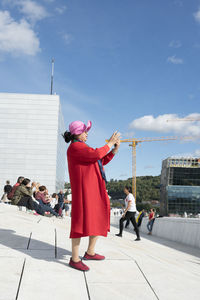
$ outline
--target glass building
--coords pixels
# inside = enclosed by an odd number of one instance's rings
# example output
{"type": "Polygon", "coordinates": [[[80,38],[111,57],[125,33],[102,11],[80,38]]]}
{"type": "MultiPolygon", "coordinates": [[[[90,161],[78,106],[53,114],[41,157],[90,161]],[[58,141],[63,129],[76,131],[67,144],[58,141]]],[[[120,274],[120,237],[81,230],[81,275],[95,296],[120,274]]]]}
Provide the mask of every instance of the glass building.
{"type": "Polygon", "coordinates": [[[62,114],[60,100],[58,95],[15,94],[7,93],[0,93],[0,182],[0,189],[3,193],[3,188],[6,180],[10,180],[12,185],[15,184],[18,177],[23,176],[46,186],[51,194],[64,187],[66,168],[66,145],[61,135],[65,130],[64,120],[62,114]]]}
{"type": "Polygon", "coordinates": [[[173,213],[181,214],[185,212],[195,214],[200,213],[200,158],[182,158],[168,158],[162,162],[161,183],[161,197],[160,201],[161,205],[161,214],[165,215],[173,213]]]}

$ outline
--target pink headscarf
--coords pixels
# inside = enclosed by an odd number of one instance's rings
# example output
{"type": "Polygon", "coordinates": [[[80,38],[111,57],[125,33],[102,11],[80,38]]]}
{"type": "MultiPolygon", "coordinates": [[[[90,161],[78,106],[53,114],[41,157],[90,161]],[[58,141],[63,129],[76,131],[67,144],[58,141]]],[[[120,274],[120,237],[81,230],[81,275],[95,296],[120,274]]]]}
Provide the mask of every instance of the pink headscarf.
{"type": "Polygon", "coordinates": [[[88,121],[87,126],[81,121],[75,121],[71,123],[70,122],[69,129],[70,133],[76,135],[78,135],[86,131],[88,132],[90,129],[92,125],[92,122],[90,121],[88,121]]]}

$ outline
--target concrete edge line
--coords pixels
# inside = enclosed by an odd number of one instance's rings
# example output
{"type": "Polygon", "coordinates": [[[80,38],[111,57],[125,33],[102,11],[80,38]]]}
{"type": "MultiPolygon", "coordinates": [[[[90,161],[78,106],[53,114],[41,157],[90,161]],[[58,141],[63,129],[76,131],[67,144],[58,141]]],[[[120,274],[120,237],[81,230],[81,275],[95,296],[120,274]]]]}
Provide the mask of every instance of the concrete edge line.
{"type": "Polygon", "coordinates": [[[55,259],[57,259],[57,231],[55,227],[55,259]]]}
{"type": "MultiPolygon", "coordinates": [[[[86,272],[82,272],[84,273],[84,279],[86,287],[88,298],[88,300],[91,300],[89,289],[88,283],[87,280],[85,273],[86,272]]],[[[55,227],[55,257],[57,260],[57,231],[55,227]]],[[[17,300],[17,298],[15,299],[17,300]]]]}
{"type": "Polygon", "coordinates": [[[25,257],[24,262],[22,268],[22,269],[19,282],[17,291],[15,300],[19,299],[18,298],[19,293],[21,285],[21,283],[24,271],[25,267],[26,259],[25,257]]]}
{"type": "Polygon", "coordinates": [[[142,274],[148,284],[153,292],[157,299],[159,300],[159,298],[151,284],[142,270],[136,260],[134,260],[138,268],[142,274]]]}
{"type": "Polygon", "coordinates": [[[91,300],[89,289],[89,288],[86,276],[85,271],[83,272],[84,274],[84,278],[86,286],[87,293],[88,297],[88,300],[91,300]]]}
{"type": "Polygon", "coordinates": [[[30,245],[32,235],[32,231],[30,234],[30,235],[27,247],[27,251],[28,250],[30,245]]]}
{"type": "MultiPolygon", "coordinates": [[[[126,256],[130,258],[130,260],[134,261],[138,268],[142,274],[145,280],[154,294],[157,299],[159,300],[159,298],[152,286],[151,284],[144,273],[135,259],[128,255],[120,249],[119,251],[126,256]]],[[[111,242],[115,243],[117,242],[113,241],[111,242]]]]}

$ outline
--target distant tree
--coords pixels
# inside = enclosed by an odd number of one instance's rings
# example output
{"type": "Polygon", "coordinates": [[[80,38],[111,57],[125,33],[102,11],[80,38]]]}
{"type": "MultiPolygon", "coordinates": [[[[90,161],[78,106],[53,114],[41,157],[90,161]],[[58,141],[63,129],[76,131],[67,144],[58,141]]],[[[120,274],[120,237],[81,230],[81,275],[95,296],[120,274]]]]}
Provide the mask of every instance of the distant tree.
{"type": "Polygon", "coordinates": [[[150,210],[152,207],[153,206],[149,203],[137,203],[137,210],[140,211],[144,209],[144,210],[149,211],[150,211],[150,210]]]}
{"type": "MultiPolygon", "coordinates": [[[[140,176],[136,178],[137,191],[136,189],[137,205],[137,209],[140,210],[144,208],[144,209],[148,210],[152,207],[154,207],[150,204],[145,202],[149,202],[152,200],[159,200],[160,198],[160,176],[140,176]]],[[[131,186],[132,184],[132,178],[129,178],[125,180],[117,180],[112,179],[107,183],[107,187],[108,193],[111,197],[111,204],[115,207],[120,207],[123,205],[119,202],[115,200],[123,199],[125,198],[124,189],[125,186],[131,186]]],[[[67,189],[71,188],[70,183],[65,183],[65,189],[67,189]]]]}
{"type": "MultiPolygon", "coordinates": [[[[141,176],[136,178],[136,183],[137,187],[136,191],[137,203],[139,202],[143,202],[153,200],[159,200],[160,196],[159,190],[160,182],[160,176],[141,176]]],[[[107,183],[107,187],[109,195],[114,199],[121,199],[125,197],[124,191],[123,190],[125,185],[131,186],[132,182],[132,181],[131,177],[126,180],[113,180],[113,179],[107,183]]]]}
{"type": "Polygon", "coordinates": [[[67,189],[71,188],[71,187],[70,183],[66,182],[65,181],[64,188],[67,189]]]}

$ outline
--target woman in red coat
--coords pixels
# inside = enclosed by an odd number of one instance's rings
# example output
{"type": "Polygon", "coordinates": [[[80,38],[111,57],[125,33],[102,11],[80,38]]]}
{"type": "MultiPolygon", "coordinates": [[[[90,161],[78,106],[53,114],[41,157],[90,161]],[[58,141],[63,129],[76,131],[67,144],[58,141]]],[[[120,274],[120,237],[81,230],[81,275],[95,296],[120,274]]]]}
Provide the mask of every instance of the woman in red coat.
{"type": "Polygon", "coordinates": [[[89,236],[89,243],[87,251],[85,252],[84,259],[101,260],[106,258],[95,253],[95,246],[98,236],[107,236],[107,233],[110,229],[110,203],[106,189],[106,180],[103,166],[110,162],[118,150],[120,143],[120,134],[116,132],[112,135],[107,144],[100,148],[94,149],[90,147],[85,143],[87,139],[88,133],[91,127],[91,121],[88,121],[87,127],[82,121],[74,121],[69,126],[69,130],[64,133],[64,138],[67,143],[71,142],[67,152],[68,165],[72,194],[71,230],[70,237],[72,240],[72,257],[69,263],[70,266],[79,270],[86,271],[90,269],[79,259],[79,248],[81,237],[89,236]],[[114,146],[113,150],[109,152],[113,145],[114,146]]]}

